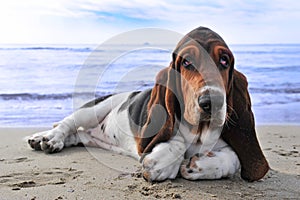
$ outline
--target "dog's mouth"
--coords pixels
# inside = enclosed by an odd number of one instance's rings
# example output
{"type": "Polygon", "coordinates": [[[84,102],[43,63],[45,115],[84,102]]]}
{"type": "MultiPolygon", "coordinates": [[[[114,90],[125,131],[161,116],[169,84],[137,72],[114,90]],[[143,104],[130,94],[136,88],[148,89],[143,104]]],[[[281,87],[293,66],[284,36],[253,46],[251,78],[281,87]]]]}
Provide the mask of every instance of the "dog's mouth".
{"type": "Polygon", "coordinates": [[[205,114],[200,114],[200,123],[205,122],[209,123],[214,126],[219,127],[223,126],[226,120],[226,117],[223,117],[223,114],[216,114],[219,116],[216,116],[212,117],[211,114],[207,114],[203,113],[205,114]]]}

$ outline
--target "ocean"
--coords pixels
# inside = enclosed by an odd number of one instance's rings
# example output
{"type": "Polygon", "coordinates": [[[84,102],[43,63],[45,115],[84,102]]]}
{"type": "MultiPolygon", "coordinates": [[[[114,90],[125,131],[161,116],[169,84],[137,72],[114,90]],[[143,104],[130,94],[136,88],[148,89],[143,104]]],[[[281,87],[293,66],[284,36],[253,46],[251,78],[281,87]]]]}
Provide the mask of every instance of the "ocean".
{"type": "MultiPolygon", "coordinates": [[[[164,67],[168,66],[171,60],[171,53],[174,46],[154,47],[148,44],[127,46],[121,45],[106,46],[88,45],[34,45],[0,45],[0,127],[50,127],[55,122],[59,121],[79,107],[80,105],[96,96],[101,96],[113,93],[134,90],[142,90],[153,86],[156,73],[164,67]]],[[[300,124],[300,44],[291,44],[287,45],[281,44],[259,45],[229,45],[235,57],[235,67],[248,77],[249,87],[256,124],[300,124]]]]}

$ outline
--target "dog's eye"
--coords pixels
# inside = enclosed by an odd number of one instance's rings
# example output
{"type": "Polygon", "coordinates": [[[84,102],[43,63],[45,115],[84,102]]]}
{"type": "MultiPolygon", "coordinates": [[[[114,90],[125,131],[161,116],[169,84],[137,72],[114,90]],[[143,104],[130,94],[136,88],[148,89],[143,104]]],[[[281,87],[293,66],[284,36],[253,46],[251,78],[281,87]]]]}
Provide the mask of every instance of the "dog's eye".
{"type": "Polygon", "coordinates": [[[225,54],[221,56],[219,61],[221,65],[225,68],[228,68],[229,66],[229,56],[225,54]]]}
{"type": "Polygon", "coordinates": [[[191,59],[183,59],[182,64],[183,67],[189,70],[194,70],[193,62],[191,61],[189,60],[191,59]]]}

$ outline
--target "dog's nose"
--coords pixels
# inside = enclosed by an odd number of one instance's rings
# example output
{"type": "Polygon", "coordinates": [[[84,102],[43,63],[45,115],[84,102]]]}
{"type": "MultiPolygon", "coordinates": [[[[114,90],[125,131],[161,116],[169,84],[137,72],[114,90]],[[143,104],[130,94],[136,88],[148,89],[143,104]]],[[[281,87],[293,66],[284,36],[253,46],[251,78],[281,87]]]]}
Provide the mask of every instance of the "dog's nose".
{"type": "Polygon", "coordinates": [[[210,95],[203,95],[199,97],[198,102],[201,109],[206,113],[211,113],[211,102],[210,95]]]}
{"type": "Polygon", "coordinates": [[[206,94],[199,97],[198,102],[200,107],[205,113],[210,114],[211,114],[212,110],[215,111],[217,111],[221,109],[224,103],[224,99],[223,95],[213,94],[206,94]]]}

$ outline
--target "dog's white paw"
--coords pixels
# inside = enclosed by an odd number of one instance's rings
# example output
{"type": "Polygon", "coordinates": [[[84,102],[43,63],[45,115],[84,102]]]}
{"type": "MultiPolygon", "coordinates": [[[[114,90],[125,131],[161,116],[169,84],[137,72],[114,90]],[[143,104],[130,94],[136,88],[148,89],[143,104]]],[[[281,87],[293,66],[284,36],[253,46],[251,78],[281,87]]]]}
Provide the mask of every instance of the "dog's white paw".
{"type": "Polygon", "coordinates": [[[30,146],[32,148],[36,150],[41,150],[45,152],[46,153],[53,153],[58,152],[62,150],[64,146],[64,140],[57,136],[61,135],[59,133],[55,133],[54,130],[49,130],[51,131],[47,131],[34,134],[27,139],[28,143],[30,146]]]}
{"type": "Polygon", "coordinates": [[[181,164],[184,158],[183,156],[184,156],[182,152],[177,151],[176,149],[172,149],[167,143],[161,143],[153,149],[153,151],[144,158],[142,163],[143,169],[143,176],[146,180],[150,182],[155,181],[162,181],[168,179],[175,179],[178,173],[181,164]]]}
{"type": "Polygon", "coordinates": [[[204,155],[197,154],[192,157],[188,160],[185,160],[181,166],[180,171],[182,177],[189,180],[208,179],[218,179],[230,176],[236,173],[240,166],[239,161],[235,153],[229,148],[225,148],[218,152],[209,152],[204,155]]]}
{"type": "Polygon", "coordinates": [[[210,152],[208,155],[203,155],[197,154],[192,157],[188,160],[185,160],[182,164],[180,170],[180,172],[183,178],[190,180],[207,179],[217,179],[222,177],[221,167],[217,164],[211,163],[214,161],[213,160],[209,158],[214,156],[214,154],[210,152]],[[220,169],[219,171],[218,166],[220,169]]]}

